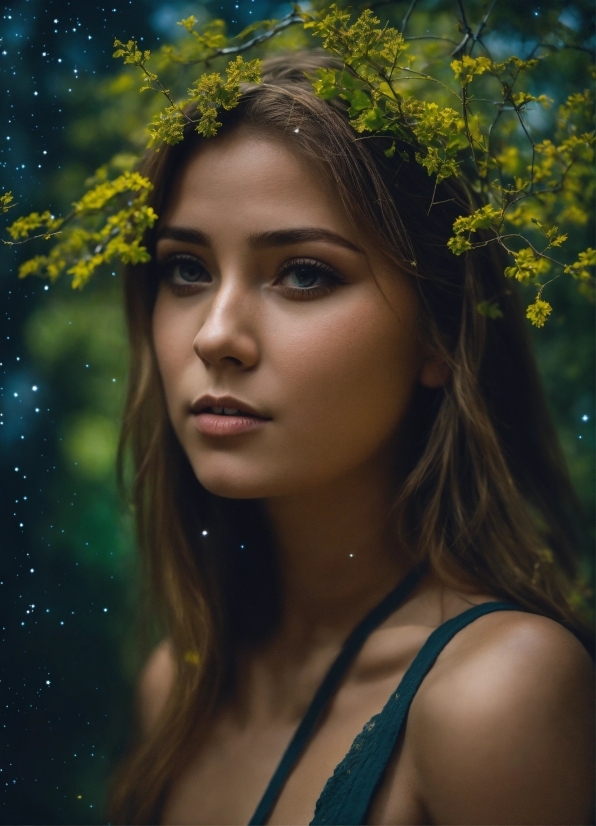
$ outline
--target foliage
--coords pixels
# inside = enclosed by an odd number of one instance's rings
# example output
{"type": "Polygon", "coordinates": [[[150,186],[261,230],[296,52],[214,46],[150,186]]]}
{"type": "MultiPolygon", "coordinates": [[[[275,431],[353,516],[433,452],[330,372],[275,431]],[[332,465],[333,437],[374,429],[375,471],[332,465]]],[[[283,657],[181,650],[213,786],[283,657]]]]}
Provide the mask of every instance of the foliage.
{"type": "MultiPolygon", "coordinates": [[[[558,225],[571,228],[584,224],[590,211],[595,136],[592,128],[594,101],[592,89],[572,92],[558,108],[552,133],[535,141],[529,123],[553,102],[545,93],[535,94],[531,88],[545,77],[550,52],[537,49],[526,59],[513,55],[497,61],[482,40],[492,6],[473,32],[460,5],[466,36],[449,55],[436,55],[433,44],[415,54],[401,31],[381,22],[368,8],[353,20],[351,12],[334,4],[307,12],[297,6],[282,20],[267,20],[252,24],[234,38],[228,38],[224,21],[211,20],[199,31],[194,15],[179,22],[188,39],[179,47],[164,45],[156,57],[133,41],[116,40],[114,56],[143,73],[141,92],[152,90],[164,97],[167,105],[155,113],[147,127],[151,145],[181,142],[184,128],[190,123],[206,138],[218,133],[218,112],[238,105],[243,83],[260,83],[260,58],[245,62],[240,54],[276,37],[290,26],[297,25],[342,61],[342,69],[319,69],[311,80],[315,93],[325,100],[338,96],[347,101],[350,120],[356,133],[387,137],[389,157],[405,144],[436,183],[465,174],[481,205],[456,220],[448,246],[455,256],[494,242],[505,248],[512,262],[504,274],[533,289],[534,296],[526,315],[535,326],[543,326],[552,309],[542,295],[546,286],[563,274],[576,280],[581,295],[593,301],[595,252],[590,248],[560,259],[558,251],[568,239],[569,232],[559,232],[558,225]],[[160,78],[174,66],[202,66],[204,71],[189,84],[186,98],[176,99],[160,78]],[[212,62],[234,54],[223,73],[206,71],[212,62]],[[473,51],[480,44],[484,53],[476,56],[473,51]]],[[[147,261],[141,235],[158,217],[145,203],[150,184],[131,170],[111,181],[103,168],[69,215],[57,219],[47,211],[20,218],[7,228],[14,242],[61,235],[48,254],[35,256],[22,265],[18,275],[44,274],[55,280],[65,269],[81,287],[103,263],[147,261]],[[123,205],[122,194],[136,194],[123,205]]],[[[499,318],[499,306],[484,302],[477,311],[491,318],[499,318]]],[[[405,163],[411,155],[402,152],[405,163]]]]}
{"type": "MultiPolygon", "coordinates": [[[[150,50],[140,51],[135,41],[131,40],[126,44],[116,40],[114,45],[118,47],[113,56],[123,58],[125,64],[135,65],[143,71],[146,81],[139,91],[154,90],[160,91],[166,98],[170,105],[151,122],[148,127],[152,143],[164,142],[171,145],[178,143],[183,139],[183,130],[186,123],[196,123],[196,131],[206,137],[214,136],[221,125],[217,120],[218,107],[229,110],[236,106],[240,98],[240,83],[260,83],[260,60],[255,60],[245,63],[240,55],[227,65],[225,81],[219,73],[203,74],[188,90],[189,99],[182,103],[175,103],[155,73],[148,70],[146,64],[150,57],[150,50]],[[198,117],[191,115],[186,111],[191,103],[198,117]]],[[[180,22],[202,44],[219,43],[222,37],[199,36],[194,30],[195,18],[191,17],[180,22]]]]}
{"type": "Polygon", "coordinates": [[[9,191],[4,193],[0,197],[0,215],[6,213],[10,209],[16,205],[11,202],[15,199],[10,191],[9,191]]]}
{"type": "MultiPolygon", "coordinates": [[[[470,215],[456,219],[448,246],[456,256],[494,241],[504,247],[513,259],[513,266],[506,268],[506,275],[536,288],[535,300],[527,309],[527,316],[535,326],[543,326],[552,308],[541,296],[546,285],[541,278],[556,268],[579,279],[586,295],[593,292],[594,281],[586,263],[595,258],[592,249],[580,253],[581,258],[568,265],[555,259],[548,252],[568,240],[553,224],[547,228],[534,217],[536,205],[559,194],[561,205],[576,201],[593,165],[594,131],[578,131],[592,120],[593,96],[589,91],[572,94],[558,111],[556,142],[547,140],[535,145],[525,123],[525,112],[531,103],[549,106],[548,96],[513,90],[522,75],[538,66],[539,59],[523,60],[515,56],[498,63],[488,55],[474,57],[467,53],[449,63],[459,90],[425,71],[414,70],[415,59],[405,51],[409,48],[401,32],[381,24],[368,9],[350,26],[350,14],[334,5],[320,19],[304,23],[323,39],[323,46],[343,59],[344,70],[319,70],[314,86],[317,94],[328,99],[338,94],[349,102],[352,124],[357,131],[394,136],[418,149],[414,158],[438,181],[458,175],[461,165],[472,171],[473,186],[486,202],[470,215]],[[507,176],[507,142],[499,146],[492,132],[499,117],[506,110],[513,111],[531,147],[531,159],[520,175],[507,176]],[[483,75],[489,76],[501,97],[495,100],[497,115],[484,119],[476,109],[470,85],[483,75]],[[413,79],[430,81],[436,85],[439,102],[412,92],[413,79]],[[532,230],[532,222],[540,229],[545,242],[533,242],[518,230],[532,230]],[[475,240],[474,234],[477,229],[490,230],[491,240],[475,240]],[[457,110],[447,105],[455,98],[457,110]],[[530,209],[524,209],[527,200],[533,201],[530,209]],[[511,224],[519,231],[510,232],[511,224]]],[[[514,160],[519,167],[522,153],[515,152],[514,160]]],[[[487,304],[477,309],[487,315],[487,304]]],[[[489,317],[498,317],[492,309],[489,317]]]]}
{"type": "Polygon", "coordinates": [[[81,288],[100,266],[117,261],[125,263],[139,263],[149,260],[149,254],[140,241],[146,229],[155,223],[157,216],[153,209],[146,204],[147,196],[153,185],[136,171],[127,171],[112,180],[108,179],[108,167],[101,167],[89,182],[90,187],[79,201],[74,202],[72,212],[63,218],[57,218],[48,211],[19,218],[7,230],[15,244],[33,238],[47,239],[57,235],[61,236],[47,255],[38,255],[22,263],[19,269],[19,277],[46,274],[53,282],[65,271],[72,276],[72,288],[81,288]],[[31,235],[41,229],[37,235],[31,235]]]}

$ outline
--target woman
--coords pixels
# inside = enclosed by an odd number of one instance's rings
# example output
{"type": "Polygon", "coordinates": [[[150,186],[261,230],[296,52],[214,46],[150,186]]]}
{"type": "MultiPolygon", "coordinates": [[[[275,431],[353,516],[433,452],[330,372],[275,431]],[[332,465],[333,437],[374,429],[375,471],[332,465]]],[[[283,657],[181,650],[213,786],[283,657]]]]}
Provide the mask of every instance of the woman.
{"type": "Polygon", "coordinates": [[[156,608],[166,620],[167,636],[148,661],[140,680],[141,736],[113,786],[113,821],[172,824],[307,823],[588,823],[591,815],[591,660],[579,641],[583,627],[568,600],[574,568],[573,497],[543,400],[517,296],[502,275],[503,263],[490,247],[458,259],[445,248],[455,218],[471,205],[463,185],[441,183],[429,210],[435,183],[404,151],[387,158],[384,138],[357,140],[340,103],[317,100],[305,75],[331,59],[312,53],[269,59],[260,86],[247,89],[215,139],[200,139],[190,125],[183,143],[148,155],[144,171],[154,183],[154,205],[161,219],[149,241],[154,263],[127,272],[125,291],[133,358],[123,437],[134,457],[136,513],[156,608]],[[489,321],[475,311],[481,300],[498,301],[504,318],[489,321]]]}

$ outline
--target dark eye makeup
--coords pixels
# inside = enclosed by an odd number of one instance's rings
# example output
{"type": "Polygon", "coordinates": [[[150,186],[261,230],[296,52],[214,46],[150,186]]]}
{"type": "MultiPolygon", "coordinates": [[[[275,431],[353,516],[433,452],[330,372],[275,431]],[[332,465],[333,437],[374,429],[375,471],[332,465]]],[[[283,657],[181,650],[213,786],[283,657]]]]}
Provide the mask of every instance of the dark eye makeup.
{"type": "MultiPolygon", "coordinates": [[[[328,294],[338,286],[347,282],[331,267],[318,259],[298,258],[285,262],[280,268],[273,282],[273,286],[278,288],[286,296],[293,299],[306,300],[328,294]]],[[[204,285],[210,284],[212,280],[210,273],[198,257],[186,254],[175,254],[156,263],[157,274],[176,295],[193,295],[204,285]]]]}
{"type": "Polygon", "coordinates": [[[345,279],[340,276],[335,270],[328,265],[316,259],[301,258],[285,262],[282,266],[275,280],[274,285],[279,286],[288,297],[304,300],[328,294],[338,286],[345,283],[345,279]]]}
{"type": "Polygon", "coordinates": [[[194,256],[186,254],[176,254],[162,261],[157,261],[157,268],[160,279],[167,281],[171,284],[177,286],[185,286],[189,284],[204,283],[209,283],[211,277],[207,270],[200,260],[194,256]]]}

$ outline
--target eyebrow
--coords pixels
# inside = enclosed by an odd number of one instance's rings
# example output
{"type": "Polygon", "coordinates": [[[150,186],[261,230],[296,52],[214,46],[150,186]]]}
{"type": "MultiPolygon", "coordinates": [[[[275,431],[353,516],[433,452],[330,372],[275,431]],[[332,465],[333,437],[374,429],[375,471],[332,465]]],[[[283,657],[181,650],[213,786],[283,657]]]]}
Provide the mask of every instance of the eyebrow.
{"type": "MultiPolygon", "coordinates": [[[[362,249],[339,234],[324,228],[310,227],[283,229],[249,235],[249,243],[252,248],[257,249],[287,246],[305,242],[320,241],[334,244],[358,253],[363,253],[362,249]]],[[[167,226],[158,231],[157,241],[166,238],[201,246],[212,247],[210,236],[200,230],[173,226],[167,226]]]]}

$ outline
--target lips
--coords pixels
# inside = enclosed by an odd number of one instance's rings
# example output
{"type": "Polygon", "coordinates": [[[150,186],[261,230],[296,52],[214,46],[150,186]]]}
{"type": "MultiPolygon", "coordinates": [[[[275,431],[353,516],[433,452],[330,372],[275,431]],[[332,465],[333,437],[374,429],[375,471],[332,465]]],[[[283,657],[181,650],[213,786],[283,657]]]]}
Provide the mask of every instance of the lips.
{"type": "Polygon", "coordinates": [[[266,425],[270,418],[243,401],[230,396],[217,396],[206,395],[201,397],[191,405],[191,412],[194,417],[194,423],[198,431],[205,436],[216,437],[226,437],[249,433],[259,430],[266,425]]]}
{"type": "Polygon", "coordinates": [[[248,417],[268,421],[270,418],[250,405],[243,401],[231,396],[222,396],[204,395],[192,403],[190,411],[194,415],[198,415],[208,413],[215,415],[230,417],[248,417]]]}

